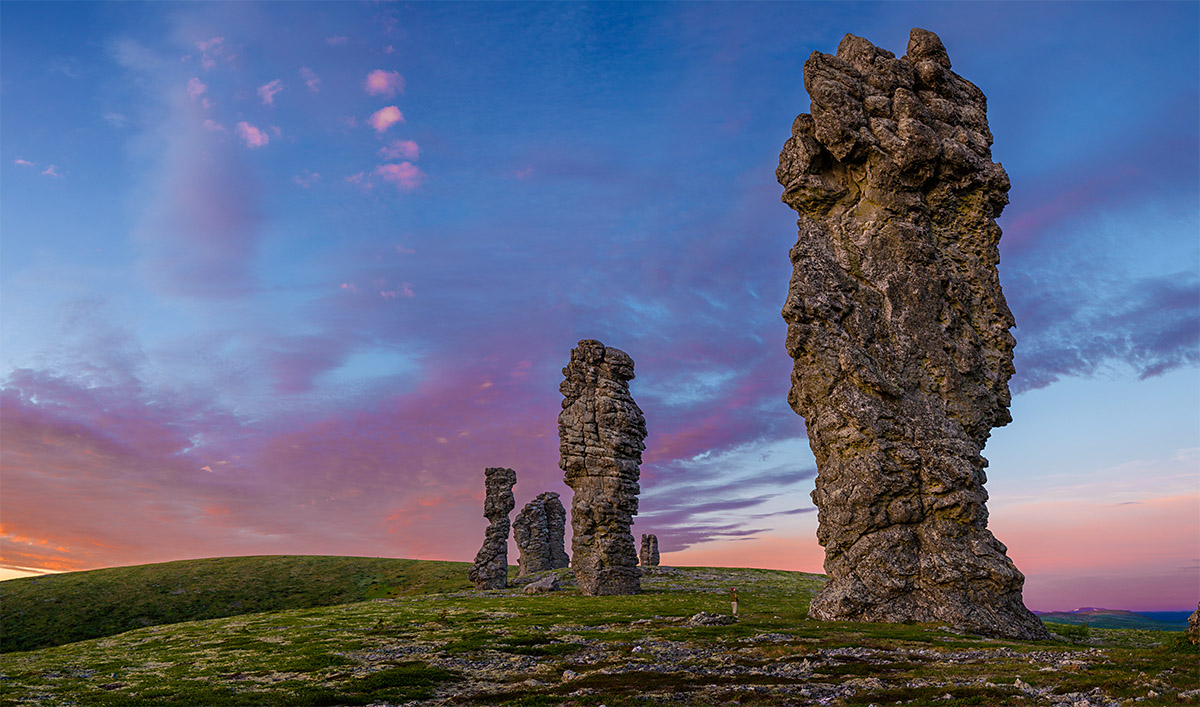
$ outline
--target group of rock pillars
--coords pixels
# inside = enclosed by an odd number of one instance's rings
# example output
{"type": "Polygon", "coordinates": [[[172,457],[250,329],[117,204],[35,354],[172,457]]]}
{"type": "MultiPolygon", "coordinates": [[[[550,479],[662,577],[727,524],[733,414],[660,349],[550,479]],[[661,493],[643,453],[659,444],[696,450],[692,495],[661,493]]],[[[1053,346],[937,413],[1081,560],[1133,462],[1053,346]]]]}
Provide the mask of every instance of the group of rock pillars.
{"type": "MultiPolygon", "coordinates": [[[[987,526],[984,446],[992,428],[1008,423],[1015,322],[1003,296],[997,270],[1001,231],[995,221],[1008,201],[1009,177],[991,157],[985,95],[953,71],[943,43],[933,32],[914,28],[903,58],[848,34],[833,55],[813,52],[802,71],[812,113],[797,116],[776,170],[785,203],[800,215],[788,296],[782,314],[787,324],[786,350],[794,361],[788,402],[804,419],[819,471],[812,497],[818,509],[818,540],[824,548],[828,581],[811,603],[810,617],[827,620],[943,622],[984,635],[1026,639],[1047,638],[1047,631],[1022,602],[1023,577],[987,526]]],[[[646,433],[645,418],[628,391],[634,363],[625,352],[585,339],[572,352],[560,389],[564,397],[559,423],[561,467],[572,490],[573,569],[582,594],[623,594],[639,592],[641,574],[630,528],[638,509],[639,469],[646,433]]],[[[565,566],[563,509],[555,494],[542,494],[517,517],[521,572],[565,566]]],[[[487,469],[485,513],[491,524],[471,576],[479,587],[504,586],[508,521],[515,475],[508,469],[487,469]]],[[[658,564],[657,538],[643,535],[642,564],[658,564]]]]}
{"type": "MultiPolygon", "coordinates": [[[[634,363],[627,353],[593,340],[583,340],[573,349],[559,389],[564,397],[558,423],[560,443],[560,467],[564,472],[564,481],[572,490],[572,560],[564,550],[565,510],[556,492],[541,493],[522,510],[511,528],[520,553],[518,576],[571,566],[580,590],[585,595],[633,594],[640,591],[641,569],[631,530],[638,503],[641,454],[645,447],[646,427],[644,415],[630,394],[628,382],[634,378],[634,363]]],[[[515,505],[512,489],[516,482],[515,471],[505,468],[486,469],[484,513],[490,524],[469,576],[479,589],[505,588],[507,581],[507,546],[509,514],[515,505]]],[[[655,535],[642,535],[642,564],[658,565],[658,543],[655,535]]]]}

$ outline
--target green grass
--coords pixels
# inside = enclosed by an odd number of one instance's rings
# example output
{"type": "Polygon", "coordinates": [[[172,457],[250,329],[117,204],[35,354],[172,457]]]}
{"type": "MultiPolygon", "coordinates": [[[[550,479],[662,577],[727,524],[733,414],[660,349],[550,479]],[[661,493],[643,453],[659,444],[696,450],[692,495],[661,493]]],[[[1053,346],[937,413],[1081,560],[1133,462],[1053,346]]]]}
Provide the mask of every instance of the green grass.
{"type": "Polygon", "coordinates": [[[1072,694],[1103,695],[1092,704],[1200,704],[1185,691],[1200,688],[1200,654],[1180,633],[1049,625],[1060,638],[1040,643],[988,639],[956,633],[939,624],[882,624],[809,621],[807,604],[825,578],[804,573],[726,568],[659,568],[646,572],[642,595],[582,597],[575,588],[544,595],[524,595],[518,587],[492,592],[465,590],[461,576],[434,580],[436,563],[414,563],[408,572],[423,576],[426,590],[445,580],[445,592],[412,593],[412,585],[393,585],[393,598],[270,611],[160,625],[38,650],[0,654],[0,705],[175,706],[434,704],[457,705],[741,705],[841,704],[976,705],[1073,703],[1072,694]],[[699,612],[729,613],[728,588],[738,586],[739,622],[728,626],[688,627],[685,619],[699,612]]]}
{"type": "Polygon", "coordinates": [[[372,599],[461,590],[471,587],[466,578],[467,564],[380,558],[305,556],[261,556],[191,560],[51,575],[0,582],[0,652],[25,651],[111,635],[143,627],[267,611],[335,605],[372,599]]]}

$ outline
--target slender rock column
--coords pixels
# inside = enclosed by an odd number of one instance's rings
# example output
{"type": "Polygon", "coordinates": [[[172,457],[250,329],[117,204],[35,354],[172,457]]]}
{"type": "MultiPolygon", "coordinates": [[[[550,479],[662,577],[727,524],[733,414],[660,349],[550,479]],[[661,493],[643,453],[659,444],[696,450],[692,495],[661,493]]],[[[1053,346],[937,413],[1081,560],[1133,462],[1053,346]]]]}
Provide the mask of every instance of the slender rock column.
{"type": "Polygon", "coordinates": [[[655,534],[643,534],[641,537],[641,550],[640,557],[642,566],[658,566],[660,561],[658,545],[658,540],[655,534]]]}
{"type": "Polygon", "coordinates": [[[513,524],[513,534],[520,552],[518,577],[532,573],[567,567],[570,563],[564,548],[565,520],[565,510],[557,493],[544,492],[528,503],[517,516],[513,524]]]}
{"type": "Polygon", "coordinates": [[[645,418],[629,393],[628,382],[634,378],[634,363],[626,353],[593,340],[582,340],[572,352],[560,388],[564,398],[559,419],[560,461],[565,483],[575,491],[572,503],[572,568],[583,595],[630,594],[639,592],[641,574],[631,529],[633,515],[637,515],[641,456],[646,435],[645,418]]]}
{"type": "Polygon", "coordinates": [[[784,188],[783,201],[798,212],[798,241],[791,251],[793,273],[783,314],[788,326],[786,349],[794,360],[789,403],[804,418],[819,471],[813,498],[819,510],[818,540],[826,549],[825,569],[830,579],[811,604],[810,615],[823,620],[939,621],[987,635],[1027,639],[1046,638],[1046,630],[1022,603],[1023,576],[988,529],[983,449],[993,427],[1009,423],[1014,321],[1001,290],[997,269],[1001,231],[995,221],[1008,201],[1009,177],[991,158],[985,95],[955,72],[938,36],[913,28],[905,57],[899,58],[861,38],[847,34],[834,57],[814,51],[804,66],[804,82],[812,102],[811,113],[798,116],[781,154],[777,177],[784,188]]]}
{"type": "Polygon", "coordinates": [[[491,522],[485,532],[485,539],[469,572],[469,578],[479,590],[502,589],[507,586],[507,543],[510,527],[509,514],[516,505],[512,489],[516,482],[515,470],[507,468],[486,468],[485,473],[485,486],[484,515],[491,522]]]}

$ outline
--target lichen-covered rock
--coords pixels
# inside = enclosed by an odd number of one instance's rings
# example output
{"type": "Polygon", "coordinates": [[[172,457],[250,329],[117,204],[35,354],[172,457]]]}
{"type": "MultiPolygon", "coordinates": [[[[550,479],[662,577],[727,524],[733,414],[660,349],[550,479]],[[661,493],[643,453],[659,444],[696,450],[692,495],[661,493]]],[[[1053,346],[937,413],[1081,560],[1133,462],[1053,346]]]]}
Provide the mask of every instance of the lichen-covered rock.
{"type": "Polygon", "coordinates": [[[557,492],[544,492],[528,503],[517,516],[513,524],[513,534],[519,550],[518,576],[555,569],[569,566],[569,559],[565,551],[564,542],[566,512],[557,492]]]}
{"type": "Polygon", "coordinates": [[[811,113],[798,116],[781,154],[777,177],[784,188],[783,201],[799,213],[799,238],[791,253],[793,273],[783,315],[788,325],[786,348],[794,360],[789,403],[804,418],[819,471],[813,498],[819,510],[818,540],[825,547],[828,582],[811,604],[810,615],[823,620],[940,621],[986,635],[1031,639],[1048,637],[1044,627],[1021,602],[1022,576],[987,526],[983,448],[992,428],[1009,422],[1014,321],[1001,290],[997,269],[1001,231],[994,221],[1007,203],[1008,176],[991,158],[985,95],[954,72],[940,38],[924,29],[912,29],[906,57],[898,58],[864,39],[847,34],[834,56],[814,52],[804,65],[804,84],[811,98],[811,113]]]}
{"type": "Polygon", "coordinates": [[[642,534],[641,539],[641,547],[640,558],[642,566],[658,566],[660,561],[658,545],[658,540],[655,534],[642,534]]]}
{"type": "Polygon", "coordinates": [[[1196,644],[1200,644],[1200,603],[1198,603],[1198,608],[1189,616],[1187,628],[1185,634],[1191,643],[1196,644]]]}
{"type": "Polygon", "coordinates": [[[566,484],[574,490],[572,505],[572,568],[582,595],[630,594],[639,592],[641,574],[631,529],[633,516],[637,514],[641,455],[646,435],[645,418],[630,394],[628,384],[634,377],[634,363],[626,353],[593,340],[582,340],[572,352],[560,388],[564,398],[559,418],[560,462],[566,484]]]}
{"type": "Polygon", "coordinates": [[[469,572],[469,578],[478,589],[504,589],[507,585],[507,544],[510,527],[509,514],[516,505],[512,489],[516,482],[515,470],[497,467],[485,469],[485,487],[484,514],[490,523],[485,532],[485,539],[469,572]]]}
{"type": "Polygon", "coordinates": [[[550,574],[528,584],[523,588],[523,592],[527,594],[546,593],[560,590],[559,580],[554,574],[550,574]]]}

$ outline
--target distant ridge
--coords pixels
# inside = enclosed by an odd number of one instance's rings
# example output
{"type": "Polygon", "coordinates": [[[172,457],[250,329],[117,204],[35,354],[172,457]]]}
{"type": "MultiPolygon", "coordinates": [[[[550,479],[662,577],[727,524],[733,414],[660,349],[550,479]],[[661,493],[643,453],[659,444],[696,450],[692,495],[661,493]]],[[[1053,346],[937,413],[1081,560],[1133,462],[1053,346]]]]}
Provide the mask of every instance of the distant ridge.
{"type": "Polygon", "coordinates": [[[1054,622],[1079,625],[1086,625],[1098,628],[1133,628],[1153,630],[1174,631],[1184,630],[1187,626],[1187,618],[1191,612],[1185,611],[1148,612],[1142,613],[1124,610],[1093,607],[1082,607],[1073,611],[1065,612],[1048,612],[1034,611],[1033,613],[1046,622],[1054,622]]]}

